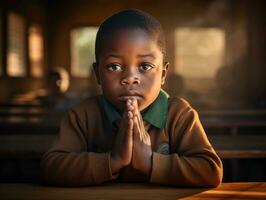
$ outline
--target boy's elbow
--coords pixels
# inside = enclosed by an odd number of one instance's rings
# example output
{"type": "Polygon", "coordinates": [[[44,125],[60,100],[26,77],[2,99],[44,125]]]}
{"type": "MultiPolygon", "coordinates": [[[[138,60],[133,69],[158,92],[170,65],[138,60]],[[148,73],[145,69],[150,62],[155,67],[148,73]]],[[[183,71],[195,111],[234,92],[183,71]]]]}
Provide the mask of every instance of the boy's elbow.
{"type": "Polygon", "coordinates": [[[60,163],[55,162],[54,159],[45,157],[45,158],[42,159],[40,166],[40,174],[41,182],[46,185],[59,186],[69,186],[68,175],[68,173],[63,173],[62,168],[60,171],[60,163]]]}
{"type": "Polygon", "coordinates": [[[98,182],[92,177],[90,172],[86,174],[86,170],[82,170],[83,168],[81,164],[79,168],[78,169],[77,165],[71,165],[71,159],[70,162],[64,162],[65,159],[60,159],[60,155],[51,155],[49,156],[44,156],[41,162],[40,169],[41,173],[40,174],[41,182],[46,185],[56,186],[77,187],[82,186],[97,185],[103,182],[98,182]]]}
{"type": "Polygon", "coordinates": [[[220,165],[216,165],[213,170],[212,173],[207,175],[209,177],[208,180],[207,182],[206,180],[206,187],[215,187],[219,186],[222,182],[223,176],[223,168],[221,162],[220,165]]]}
{"type": "Polygon", "coordinates": [[[223,176],[223,165],[221,160],[218,156],[217,153],[213,160],[212,158],[210,163],[211,165],[211,169],[209,173],[207,175],[209,181],[207,181],[207,187],[215,187],[219,186],[222,182],[223,176]]]}
{"type": "Polygon", "coordinates": [[[56,181],[55,180],[54,172],[55,170],[50,167],[50,165],[43,161],[42,160],[40,167],[40,178],[42,183],[46,185],[54,185],[56,181]]]}
{"type": "Polygon", "coordinates": [[[222,181],[222,179],[220,175],[216,176],[213,176],[211,180],[208,182],[206,186],[208,187],[212,187],[210,188],[215,187],[216,187],[220,185],[222,181]]]}
{"type": "Polygon", "coordinates": [[[223,175],[223,168],[221,164],[219,168],[218,166],[215,171],[216,171],[215,174],[216,174],[216,178],[213,184],[213,187],[217,187],[218,185],[222,183],[223,175]]]}

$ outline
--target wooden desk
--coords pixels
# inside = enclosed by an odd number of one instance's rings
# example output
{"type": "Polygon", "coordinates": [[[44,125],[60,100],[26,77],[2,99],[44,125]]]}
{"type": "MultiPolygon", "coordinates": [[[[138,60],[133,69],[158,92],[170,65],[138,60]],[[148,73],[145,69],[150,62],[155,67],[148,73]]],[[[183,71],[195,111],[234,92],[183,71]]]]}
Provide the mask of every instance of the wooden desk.
{"type": "Polygon", "coordinates": [[[151,199],[155,200],[158,199],[163,200],[190,199],[194,200],[199,199],[241,199],[266,199],[266,183],[261,183],[224,183],[215,189],[193,188],[185,188],[163,187],[154,185],[140,184],[132,184],[110,183],[98,186],[74,188],[52,187],[46,187],[37,185],[23,184],[0,184],[0,196],[1,200],[11,199],[16,200],[16,199],[23,200],[39,199],[52,200],[85,200],[91,199],[95,200],[100,199],[112,199],[117,200],[121,199],[126,200],[130,199],[131,200],[135,199],[138,200],[143,199],[147,200],[151,199]]]}

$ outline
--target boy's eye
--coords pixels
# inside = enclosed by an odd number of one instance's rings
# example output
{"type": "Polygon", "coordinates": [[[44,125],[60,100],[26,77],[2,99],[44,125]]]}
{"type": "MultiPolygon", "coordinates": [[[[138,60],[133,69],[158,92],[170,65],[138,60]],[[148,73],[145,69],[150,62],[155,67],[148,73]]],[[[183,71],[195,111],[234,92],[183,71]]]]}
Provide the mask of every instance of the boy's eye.
{"type": "Polygon", "coordinates": [[[154,69],[154,66],[150,64],[146,63],[142,63],[144,64],[141,64],[139,68],[140,68],[141,71],[148,71],[152,69],[153,67],[154,69]]]}
{"type": "Polygon", "coordinates": [[[107,66],[107,69],[111,71],[119,71],[123,68],[119,65],[117,64],[111,64],[107,66]]]}

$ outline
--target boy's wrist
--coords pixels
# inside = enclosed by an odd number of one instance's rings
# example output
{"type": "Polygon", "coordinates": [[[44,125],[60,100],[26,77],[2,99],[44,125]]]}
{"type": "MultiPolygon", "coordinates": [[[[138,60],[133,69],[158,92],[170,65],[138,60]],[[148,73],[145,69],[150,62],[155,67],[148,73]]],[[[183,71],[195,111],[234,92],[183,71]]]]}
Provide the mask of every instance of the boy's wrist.
{"type": "Polygon", "coordinates": [[[146,174],[149,178],[150,177],[152,166],[152,157],[153,153],[151,151],[151,156],[149,156],[146,160],[146,164],[144,174],[145,172],[145,176],[146,174]]]}
{"type": "Polygon", "coordinates": [[[145,176],[150,177],[150,176],[152,169],[152,158],[153,152],[151,152],[151,155],[146,157],[147,158],[142,158],[142,160],[137,161],[133,162],[133,167],[137,170],[144,174],[145,176]]]}
{"type": "Polygon", "coordinates": [[[152,153],[150,160],[150,164],[148,173],[149,181],[152,173],[153,159],[153,150],[152,153]]]}
{"type": "Polygon", "coordinates": [[[113,174],[115,174],[119,172],[119,170],[125,166],[121,160],[122,159],[119,159],[116,157],[112,155],[112,154],[111,152],[110,161],[110,165],[112,173],[113,174]]]}

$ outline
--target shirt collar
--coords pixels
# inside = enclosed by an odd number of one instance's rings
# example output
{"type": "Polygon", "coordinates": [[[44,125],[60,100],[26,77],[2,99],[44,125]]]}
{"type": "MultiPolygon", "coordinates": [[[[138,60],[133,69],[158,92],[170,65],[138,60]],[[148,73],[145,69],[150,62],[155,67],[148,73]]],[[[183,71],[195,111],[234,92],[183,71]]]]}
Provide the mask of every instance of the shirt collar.
{"type": "MultiPolygon", "coordinates": [[[[149,123],[158,128],[162,129],[165,125],[168,113],[168,98],[169,96],[162,88],[158,96],[152,104],[143,111],[141,113],[143,120],[149,123]]],[[[121,119],[121,115],[120,114],[108,100],[103,96],[102,97],[102,103],[104,111],[107,117],[107,118],[112,125],[116,125],[115,124],[116,121],[121,119]]]]}

